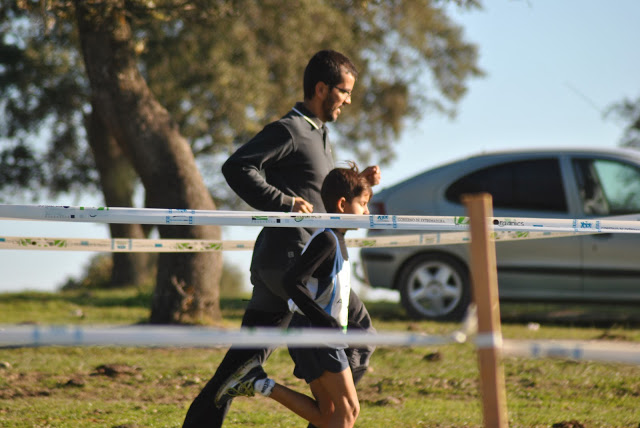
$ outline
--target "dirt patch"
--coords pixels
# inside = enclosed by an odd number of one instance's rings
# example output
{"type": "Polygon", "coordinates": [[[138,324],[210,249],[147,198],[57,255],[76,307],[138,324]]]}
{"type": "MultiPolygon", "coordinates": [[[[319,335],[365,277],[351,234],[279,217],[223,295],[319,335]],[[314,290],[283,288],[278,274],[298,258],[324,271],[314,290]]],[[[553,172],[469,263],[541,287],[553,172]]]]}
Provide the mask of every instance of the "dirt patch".
{"type": "Polygon", "coordinates": [[[608,328],[616,326],[626,326],[631,327],[640,326],[640,312],[637,305],[619,305],[615,306],[592,304],[575,305],[553,304],[532,304],[530,308],[525,305],[507,304],[501,305],[501,318],[503,323],[516,323],[520,324],[535,323],[550,325],[583,326],[587,327],[608,328]]]}
{"type": "Polygon", "coordinates": [[[433,362],[438,362],[442,360],[442,355],[440,352],[436,351],[435,352],[431,352],[425,355],[423,358],[424,361],[433,362]]]}
{"type": "Polygon", "coordinates": [[[574,420],[569,420],[571,421],[565,421],[552,424],[552,428],[585,428],[585,425],[584,425],[578,421],[574,420]]]}
{"type": "Polygon", "coordinates": [[[110,377],[117,377],[123,375],[135,375],[142,371],[141,367],[132,366],[125,364],[104,364],[97,367],[96,370],[92,375],[102,375],[110,377]]]}
{"type": "Polygon", "coordinates": [[[0,400],[13,400],[34,397],[40,397],[71,396],[78,401],[89,400],[97,396],[105,397],[103,401],[133,402],[178,405],[183,403],[185,397],[195,397],[201,388],[202,380],[196,377],[188,377],[178,373],[152,378],[145,378],[140,367],[124,364],[105,364],[96,367],[91,373],[75,373],[63,375],[53,375],[40,372],[19,372],[10,370],[2,370],[6,386],[0,389],[0,400]]]}
{"type": "Polygon", "coordinates": [[[605,331],[600,335],[596,337],[596,340],[600,340],[619,341],[630,341],[629,337],[623,334],[616,334],[605,331]]]}

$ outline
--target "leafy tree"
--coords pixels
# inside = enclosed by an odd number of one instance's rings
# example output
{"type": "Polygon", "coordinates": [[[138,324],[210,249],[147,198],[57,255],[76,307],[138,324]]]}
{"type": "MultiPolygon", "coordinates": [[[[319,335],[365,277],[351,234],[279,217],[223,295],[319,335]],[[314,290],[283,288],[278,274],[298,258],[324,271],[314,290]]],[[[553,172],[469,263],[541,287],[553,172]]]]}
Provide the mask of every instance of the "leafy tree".
{"type": "Polygon", "coordinates": [[[90,151],[85,141],[83,118],[88,98],[88,89],[78,54],[73,21],[58,20],[54,26],[51,21],[18,6],[26,7],[25,2],[1,2],[0,7],[0,110],[0,136],[3,140],[0,190],[26,190],[33,193],[26,198],[33,200],[39,197],[37,190],[44,187],[53,195],[63,192],[94,191],[98,189],[98,178],[90,151]]]}
{"type": "MultiPolygon", "coordinates": [[[[76,0],[75,5],[80,45],[91,87],[91,105],[98,120],[128,156],[145,188],[147,206],[157,208],[199,209],[212,210],[216,208],[197,168],[191,148],[166,109],[156,99],[138,69],[133,37],[124,2],[119,0],[88,2],[76,0]]],[[[158,271],[151,311],[151,323],[191,322],[210,322],[220,318],[218,283],[223,267],[220,253],[190,253],[178,254],[162,253],[158,259],[158,271]]],[[[159,230],[161,238],[220,239],[220,229],[216,226],[160,226],[159,230]]]]}
{"type": "MultiPolygon", "coordinates": [[[[463,39],[462,29],[447,17],[445,3],[425,0],[356,1],[346,0],[299,0],[293,8],[288,0],[187,1],[183,0],[123,0],[49,1],[21,0],[14,5],[0,6],[1,46],[0,87],[3,128],[1,136],[9,143],[1,151],[0,189],[17,186],[33,190],[45,185],[51,192],[74,192],[101,187],[107,200],[130,201],[137,178],[145,188],[145,205],[178,208],[213,208],[192,157],[197,155],[208,189],[219,200],[227,200],[218,169],[219,162],[235,145],[243,143],[266,123],[285,113],[301,96],[301,74],[310,55],[323,47],[347,52],[361,70],[352,105],[335,125],[334,139],[363,162],[387,162],[393,158],[393,142],[407,120],[421,116],[425,110],[454,115],[456,104],[465,93],[468,78],[482,75],[477,66],[477,48],[463,39]],[[44,145],[31,142],[36,134],[49,134],[44,145]]],[[[186,312],[195,320],[216,312],[217,288],[216,272],[201,269],[218,263],[200,255],[173,255],[160,262],[156,290],[157,321],[179,321],[186,312]]],[[[161,227],[161,237],[218,236],[217,230],[177,227],[161,227]]],[[[458,7],[478,8],[478,1],[457,0],[458,7]]]]}
{"type": "MultiPolygon", "coordinates": [[[[361,161],[389,162],[393,156],[393,143],[406,121],[434,111],[454,115],[456,102],[465,94],[467,78],[479,75],[476,47],[464,40],[461,29],[447,18],[444,2],[424,1],[298,1],[293,9],[287,0],[240,0],[223,2],[166,0],[155,2],[137,0],[124,3],[133,30],[134,46],[140,69],[152,91],[172,115],[183,135],[187,137],[215,197],[222,197],[227,186],[219,186],[215,154],[224,155],[235,145],[245,142],[267,122],[280,116],[301,96],[300,75],[311,53],[323,47],[332,47],[348,53],[359,67],[361,75],[354,94],[352,108],[347,109],[335,125],[342,146],[353,150],[361,161]],[[314,32],[299,31],[313,24],[314,32]]],[[[4,136],[21,142],[38,164],[48,168],[47,157],[38,155],[36,145],[24,141],[55,124],[58,146],[52,143],[46,145],[48,157],[64,156],[70,167],[84,165],[85,169],[68,168],[44,171],[41,182],[31,182],[31,189],[37,189],[36,184],[58,182],[63,185],[48,188],[55,192],[77,192],[79,183],[99,184],[91,155],[83,139],[87,137],[83,117],[91,111],[88,84],[77,48],[70,2],[62,0],[43,2],[49,9],[44,10],[37,1],[21,1],[25,8],[2,6],[1,26],[4,48],[16,51],[13,62],[3,52],[0,89],[4,99],[11,100],[12,108],[4,110],[4,136]],[[54,150],[65,143],[70,146],[68,150],[54,150]],[[63,133],[74,138],[60,138],[63,133]]],[[[479,7],[478,1],[459,1],[452,2],[470,9],[479,7]]],[[[12,180],[0,182],[0,187],[16,183],[12,180]]]]}
{"type": "MultiPolygon", "coordinates": [[[[0,76],[0,137],[4,137],[4,146],[0,154],[0,189],[6,190],[5,195],[19,195],[24,199],[35,201],[41,197],[40,190],[46,189],[52,197],[68,192],[75,193],[103,191],[106,206],[132,206],[136,180],[135,172],[115,141],[95,117],[89,105],[89,88],[78,46],[74,23],[70,16],[54,20],[55,16],[32,11],[33,5],[23,4],[3,4],[0,8],[1,53],[0,76]]],[[[153,272],[148,263],[149,255],[142,253],[115,253],[113,257],[113,265],[110,286],[144,283],[153,272]]],[[[111,224],[111,237],[144,238],[148,233],[139,225],[111,224]]],[[[10,198],[0,196],[0,202],[10,198]]]]}
{"type": "Polygon", "coordinates": [[[610,108],[608,112],[609,115],[613,114],[623,121],[627,123],[624,133],[621,140],[621,145],[634,148],[640,149],[640,96],[634,100],[627,98],[617,103],[610,108]]]}

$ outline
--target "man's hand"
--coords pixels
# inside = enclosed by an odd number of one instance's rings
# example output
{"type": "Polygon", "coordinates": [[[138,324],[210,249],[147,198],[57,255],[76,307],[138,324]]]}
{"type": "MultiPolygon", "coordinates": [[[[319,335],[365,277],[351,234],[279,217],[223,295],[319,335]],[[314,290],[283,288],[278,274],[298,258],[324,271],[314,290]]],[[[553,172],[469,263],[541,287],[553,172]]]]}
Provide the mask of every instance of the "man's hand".
{"type": "Polygon", "coordinates": [[[359,174],[364,177],[368,181],[371,186],[374,186],[380,183],[381,177],[381,172],[379,166],[375,165],[376,166],[369,166],[363,171],[359,174]]]}
{"type": "Polygon", "coordinates": [[[313,205],[308,202],[302,198],[300,197],[294,197],[293,212],[308,213],[312,213],[313,211],[313,205]]]}

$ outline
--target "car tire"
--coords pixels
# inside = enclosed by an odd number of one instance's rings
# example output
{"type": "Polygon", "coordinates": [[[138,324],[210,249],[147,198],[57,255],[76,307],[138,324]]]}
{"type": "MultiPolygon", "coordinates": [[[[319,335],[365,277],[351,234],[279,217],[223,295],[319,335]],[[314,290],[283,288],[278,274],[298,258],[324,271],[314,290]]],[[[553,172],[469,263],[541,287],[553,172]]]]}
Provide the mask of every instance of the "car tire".
{"type": "Polygon", "coordinates": [[[401,296],[401,302],[410,317],[416,319],[426,319],[442,321],[458,321],[463,318],[471,299],[471,293],[468,269],[463,263],[451,256],[444,254],[427,253],[418,255],[411,260],[402,268],[398,277],[397,287],[401,296]]]}

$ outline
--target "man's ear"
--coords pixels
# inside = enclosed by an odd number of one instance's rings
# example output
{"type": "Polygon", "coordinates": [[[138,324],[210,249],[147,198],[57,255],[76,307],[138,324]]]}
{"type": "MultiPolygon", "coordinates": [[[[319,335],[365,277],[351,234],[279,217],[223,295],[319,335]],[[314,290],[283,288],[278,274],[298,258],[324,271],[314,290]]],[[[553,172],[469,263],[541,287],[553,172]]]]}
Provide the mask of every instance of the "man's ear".
{"type": "Polygon", "coordinates": [[[337,213],[345,213],[346,206],[347,202],[345,197],[341,197],[337,202],[336,207],[337,213]]]}
{"type": "Polygon", "coordinates": [[[320,81],[316,83],[315,90],[315,94],[319,99],[324,100],[328,94],[329,88],[327,84],[321,81],[320,81]]]}

